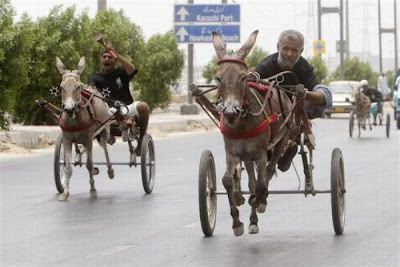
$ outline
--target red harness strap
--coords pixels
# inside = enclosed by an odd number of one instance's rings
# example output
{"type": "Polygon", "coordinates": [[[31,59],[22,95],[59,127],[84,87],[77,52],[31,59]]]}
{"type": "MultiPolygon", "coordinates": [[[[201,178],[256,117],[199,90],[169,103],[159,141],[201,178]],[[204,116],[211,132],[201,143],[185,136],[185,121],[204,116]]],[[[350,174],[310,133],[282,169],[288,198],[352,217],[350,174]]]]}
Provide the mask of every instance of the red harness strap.
{"type": "MultiPolygon", "coordinates": [[[[89,127],[96,121],[92,119],[82,125],[80,125],[76,127],[71,127],[64,124],[63,123],[60,119],[59,121],[59,125],[62,130],[66,132],[77,132],[85,130],[89,128],[89,127]]],[[[61,116],[60,117],[61,119],[61,116]]]]}
{"type": "Polygon", "coordinates": [[[243,139],[252,138],[259,135],[260,134],[265,131],[266,128],[272,123],[276,122],[278,120],[278,116],[275,112],[272,114],[265,120],[259,125],[255,128],[248,132],[243,132],[239,133],[237,132],[233,132],[226,128],[223,121],[224,118],[222,113],[220,113],[220,130],[223,135],[228,138],[233,139],[243,139]]]}
{"type": "MultiPolygon", "coordinates": [[[[102,122],[93,118],[85,123],[81,125],[75,127],[71,127],[64,124],[61,120],[61,116],[59,116],[59,125],[61,129],[65,132],[76,132],[83,131],[87,129],[96,121],[100,123],[102,122]]],[[[92,93],[84,89],[82,89],[81,92],[82,96],[86,99],[90,100],[92,96],[92,93]]],[[[89,110],[89,112],[92,118],[92,115],[89,110]]]]}

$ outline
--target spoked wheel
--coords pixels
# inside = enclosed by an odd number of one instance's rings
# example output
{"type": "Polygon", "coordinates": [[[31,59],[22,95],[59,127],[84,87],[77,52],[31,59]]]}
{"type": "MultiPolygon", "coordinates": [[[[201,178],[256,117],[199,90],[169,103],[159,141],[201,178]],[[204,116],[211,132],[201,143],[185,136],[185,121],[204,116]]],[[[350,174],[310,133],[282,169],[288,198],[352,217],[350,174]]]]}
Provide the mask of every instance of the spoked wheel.
{"type": "Polygon", "coordinates": [[[153,140],[151,136],[147,134],[146,133],[143,137],[141,147],[141,166],[142,182],[144,190],[147,194],[151,193],[153,189],[155,181],[155,153],[154,144],[153,140]]]}
{"type": "Polygon", "coordinates": [[[396,118],[397,128],[399,131],[400,127],[400,114],[397,114],[396,118]]]}
{"type": "Polygon", "coordinates": [[[59,193],[63,193],[64,189],[62,185],[63,185],[65,178],[65,158],[64,149],[62,141],[63,141],[63,137],[61,133],[57,139],[55,146],[54,163],[54,176],[56,188],[57,189],[59,193]]]}
{"type": "Polygon", "coordinates": [[[345,186],[345,179],[344,172],[343,157],[340,148],[335,148],[332,153],[331,164],[331,195],[332,217],[334,230],[337,235],[341,235],[344,231],[345,219],[345,195],[346,191],[345,186]]]}
{"type": "Polygon", "coordinates": [[[216,179],[215,164],[214,159],[212,154],[209,150],[205,150],[201,156],[199,168],[199,208],[200,218],[202,230],[205,236],[211,236],[214,230],[216,222],[217,202],[217,196],[215,193],[217,188],[216,185],[216,179]]]}
{"type": "Polygon", "coordinates": [[[387,114],[386,117],[386,137],[389,138],[390,134],[390,122],[391,124],[390,119],[390,114],[387,114]]]}
{"type": "Polygon", "coordinates": [[[349,134],[351,138],[353,136],[354,124],[354,118],[355,116],[353,111],[351,111],[349,117],[349,134]]]}

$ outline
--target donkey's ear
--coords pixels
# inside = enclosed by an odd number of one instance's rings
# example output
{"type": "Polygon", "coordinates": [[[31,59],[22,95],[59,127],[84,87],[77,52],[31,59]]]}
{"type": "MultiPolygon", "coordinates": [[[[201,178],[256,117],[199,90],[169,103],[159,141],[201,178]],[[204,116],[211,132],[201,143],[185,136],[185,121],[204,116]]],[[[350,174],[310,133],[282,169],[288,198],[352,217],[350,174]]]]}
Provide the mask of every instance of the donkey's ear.
{"type": "Polygon", "coordinates": [[[63,75],[68,72],[68,71],[65,66],[61,60],[57,55],[56,57],[56,66],[59,71],[61,75],[63,75]]]}
{"type": "Polygon", "coordinates": [[[213,31],[212,34],[212,39],[214,47],[215,50],[219,59],[223,58],[225,54],[226,51],[224,43],[221,37],[217,32],[213,31]]]}
{"type": "Polygon", "coordinates": [[[80,75],[82,74],[85,68],[86,62],[85,63],[85,58],[84,56],[82,57],[81,58],[76,68],[77,74],[80,75]]]}
{"type": "Polygon", "coordinates": [[[245,44],[237,51],[237,55],[242,59],[245,59],[246,57],[250,52],[254,45],[255,44],[258,33],[258,30],[255,30],[249,37],[245,44]]]}

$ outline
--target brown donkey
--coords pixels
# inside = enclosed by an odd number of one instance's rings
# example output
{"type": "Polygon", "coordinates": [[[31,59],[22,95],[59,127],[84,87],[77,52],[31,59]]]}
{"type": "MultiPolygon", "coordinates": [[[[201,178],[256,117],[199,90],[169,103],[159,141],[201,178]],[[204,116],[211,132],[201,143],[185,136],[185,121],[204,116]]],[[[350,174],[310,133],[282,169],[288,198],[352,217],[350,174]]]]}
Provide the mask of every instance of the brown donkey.
{"type": "MultiPolygon", "coordinates": [[[[220,112],[220,125],[224,138],[226,157],[226,170],[222,180],[228,196],[233,222],[233,231],[236,236],[242,235],[244,231],[243,224],[240,220],[238,206],[245,202],[240,190],[240,180],[237,169],[240,163],[244,162],[249,178],[249,183],[251,212],[249,230],[250,234],[259,233],[257,212],[265,212],[267,201],[269,182],[275,171],[277,162],[290,136],[290,128],[293,120],[287,120],[288,127],[280,127],[284,122],[284,116],[279,116],[291,110],[292,104],[288,96],[284,93],[279,93],[271,83],[265,97],[261,96],[257,91],[252,89],[247,80],[247,74],[248,70],[244,60],[251,50],[255,43],[258,31],[254,31],[244,45],[237,51],[227,51],[221,36],[214,31],[212,35],[213,44],[218,58],[218,68],[215,77],[218,87],[218,92],[221,98],[218,108],[220,112]],[[281,100],[282,105],[278,104],[281,100]]],[[[257,87],[256,83],[253,87],[257,87]]]]}

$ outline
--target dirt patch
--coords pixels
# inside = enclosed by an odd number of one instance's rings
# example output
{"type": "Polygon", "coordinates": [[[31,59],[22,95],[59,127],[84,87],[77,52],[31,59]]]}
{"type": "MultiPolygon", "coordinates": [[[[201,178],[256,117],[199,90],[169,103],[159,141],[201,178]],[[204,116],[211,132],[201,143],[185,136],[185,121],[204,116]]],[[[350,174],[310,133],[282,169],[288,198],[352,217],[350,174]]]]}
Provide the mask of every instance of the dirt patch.
{"type": "Polygon", "coordinates": [[[32,150],[22,147],[20,147],[16,145],[9,143],[4,142],[0,142],[0,153],[8,153],[19,154],[24,153],[28,153],[32,150]]]}

